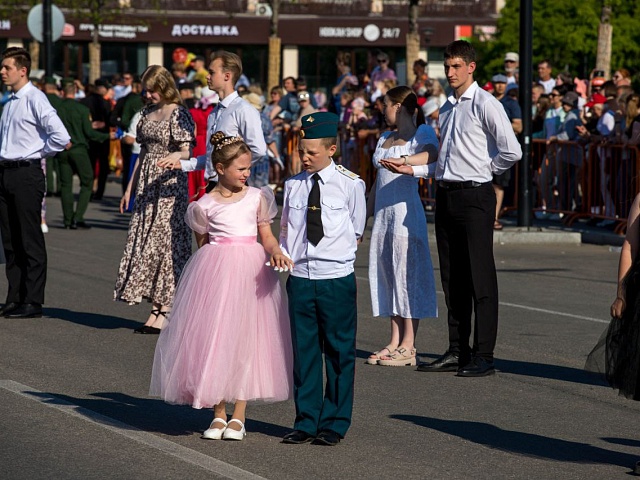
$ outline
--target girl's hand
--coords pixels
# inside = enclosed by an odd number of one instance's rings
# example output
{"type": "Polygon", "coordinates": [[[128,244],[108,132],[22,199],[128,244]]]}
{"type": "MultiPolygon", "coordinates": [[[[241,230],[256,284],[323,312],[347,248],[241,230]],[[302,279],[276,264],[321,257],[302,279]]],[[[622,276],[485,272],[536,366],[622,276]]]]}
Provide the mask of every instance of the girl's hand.
{"type": "Polygon", "coordinates": [[[157,161],[157,167],[173,170],[181,170],[182,166],[180,161],[181,153],[179,152],[174,152],[163,158],[157,161]]]}
{"type": "Polygon", "coordinates": [[[381,165],[389,170],[394,173],[403,174],[407,175],[412,176],[414,172],[412,166],[408,165],[401,164],[399,165],[394,162],[390,162],[387,160],[381,160],[380,163],[381,165]]]}
{"type": "Polygon", "coordinates": [[[130,192],[128,189],[124,194],[120,202],[120,212],[121,214],[125,212],[125,211],[128,207],[130,200],[130,192]]]}
{"type": "Polygon", "coordinates": [[[399,166],[404,165],[405,165],[405,163],[404,159],[400,158],[385,158],[380,161],[380,163],[385,164],[391,164],[399,166]]]}
{"type": "Polygon", "coordinates": [[[284,271],[292,271],[294,267],[294,262],[289,258],[280,252],[272,255],[269,263],[268,264],[276,270],[281,272],[284,271]]]}
{"type": "Polygon", "coordinates": [[[611,316],[615,318],[620,318],[622,315],[626,307],[626,303],[623,297],[617,297],[614,301],[611,306],[611,316]]]}

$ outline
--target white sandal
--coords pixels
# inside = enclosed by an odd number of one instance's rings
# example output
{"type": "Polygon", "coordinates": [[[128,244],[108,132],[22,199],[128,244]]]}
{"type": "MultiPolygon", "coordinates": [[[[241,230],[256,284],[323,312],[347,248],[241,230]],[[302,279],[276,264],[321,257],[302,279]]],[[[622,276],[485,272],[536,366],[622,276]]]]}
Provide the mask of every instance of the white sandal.
{"type": "Polygon", "coordinates": [[[240,420],[236,419],[231,419],[228,424],[235,423],[239,424],[241,427],[240,431],[229,428],[225,428],[222,438],[225,440],[230,440],[239,441],[243,440],[246,435],[246,430],[244,424],[240,420]]]}
{"type": "Polygon", "coordinates": [[[214,418],[211,423],[210,428],[203,433],[202,438],[207,439],[214,440],[218,440],[222,439],[223,435],[227,428],[228,424],[225,419],[219,418],[214,418]],[[222,428],[213,428],[213,424],[221,423],[225,426],[222,428]]]}

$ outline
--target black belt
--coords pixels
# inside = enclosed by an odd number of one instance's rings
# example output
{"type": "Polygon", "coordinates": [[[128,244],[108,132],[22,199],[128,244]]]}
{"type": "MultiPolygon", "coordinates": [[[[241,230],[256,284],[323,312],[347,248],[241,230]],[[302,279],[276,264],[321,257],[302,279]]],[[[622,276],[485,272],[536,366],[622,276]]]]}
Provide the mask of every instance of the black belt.
{"type": "Polygon", "coordinates": [[[41,165],[41,159],[22,159],[20,160],[0,160],[0,168],[10,168],[27,167],[33,165],[41,165]]]}
{"type": "Polygon", "coordinates": [[[439,180],[437,182],[437,186],[444,189],[449,190],[456,190],[476,188],[490,183],[492,182],[478,182],[474,181],[454,182],[439,180]]]}

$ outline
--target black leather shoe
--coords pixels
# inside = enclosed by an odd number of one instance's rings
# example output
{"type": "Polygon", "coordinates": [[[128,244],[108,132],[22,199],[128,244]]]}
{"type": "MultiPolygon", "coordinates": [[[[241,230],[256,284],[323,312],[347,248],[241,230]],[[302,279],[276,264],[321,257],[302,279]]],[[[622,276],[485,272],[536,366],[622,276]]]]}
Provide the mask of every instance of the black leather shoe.
{"type": "Polygon", "coordinates": [[[92,227],[91,225],[83,221],[81,222],[79,222],[75,223],[76,228],[83,229],[91,229],[92,227]]]}
{"type": "Polygon", "coordinates": [[[312,443],[315,445],[334,446],[338,444],[341,440],[341,436],[337,433],[331,430],[322,430],[315,439],[312,443]]]}
{"type": "Polygon", "coordinates": [[[42,318],[42,308],[40,304],[30,303],[32,304],[23,304],[19,306],[15,309],[5,314],[6,318],[42,318]]]}
{"type": "Polygon", "coordinates": [[[481,377],[495,374],[494,363],[485,359],[481,357],[474,357],[471,362],[466,365],[458,371],[457,376],[462,377],[481,377]]]}
{"type": "Polygon", "coordinates": [[[4,305],[0,310],[0,316],[4,316],[9,313],[17,309],[20,305],[19,303],[11,302],[9,302],[4,305]]]}
{"type": "Polygon", "coordinates": [[[75,223],[71,223],[73,224],[63,226],[65,227],[63,228],[65,229],[72,230],[76,230],[77,228],[77,227],[75,223]]]}
{"type": "Polygon", "coordinates": [[[458,370],[459,366],[459,355],[455,353],[447,352],[445,354],[438,358],[434,361],[430,363],[420,363],[417,367],[416,371],[427,372],[454,372],[458,370]]]}
{"type": "Polygon", "coordinates": [[[307,443],[313,440],[314,436],[306,432],[299,430],[294,430],[283,437],[282,443],[289,444],[302,444],[307,443]]]}
{"type": "Polygon", "coordinates": [[[134,333],[143,334],[160,334],[162,330],[155,327],[153,327],[144,325],[135,329],[134,328],[134,333]]]}

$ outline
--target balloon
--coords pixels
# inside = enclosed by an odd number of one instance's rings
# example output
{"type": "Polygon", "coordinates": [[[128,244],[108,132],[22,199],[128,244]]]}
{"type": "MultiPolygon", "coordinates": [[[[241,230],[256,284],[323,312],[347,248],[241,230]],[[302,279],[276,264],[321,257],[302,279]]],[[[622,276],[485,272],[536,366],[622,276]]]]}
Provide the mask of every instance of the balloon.
{"type": "Polygon", "coordinates": [[[182,48],[176,48],[173,52],[172,57],[173,61],[177,63],[184,63],[187,58],[188,53],[186,49],[182,48]]]}
{"type": "Polygon", "coordinates": [[[187,55],[187,56],[184,61],[185,66],[187,66],[187,68],[196,57],[196,56],[194,53],[190,52],[187,55]]]}

